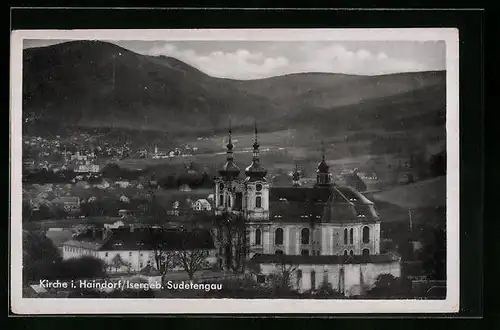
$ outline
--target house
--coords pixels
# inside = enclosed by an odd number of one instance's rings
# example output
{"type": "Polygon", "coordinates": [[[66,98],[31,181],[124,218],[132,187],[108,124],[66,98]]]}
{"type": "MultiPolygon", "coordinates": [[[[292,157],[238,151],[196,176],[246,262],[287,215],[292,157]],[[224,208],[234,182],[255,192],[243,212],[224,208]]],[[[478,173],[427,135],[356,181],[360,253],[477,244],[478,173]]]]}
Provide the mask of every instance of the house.
{"type": "Polygon", "coordinates": [[[206,199],[197,199],[193,204],[193,210],[198,211],[211,211],[212,209],[210,202],[206,199]]]}
{"type": "MultiPolygon", "coordinates": [[[[213,239],[210,231],[198,229],[193,231],[173,230],[128,226],[111,229],[98,230],[94,228],[74,237],[63,244],[63,259],[67,259],[89,255],[103,260],[108,267],[108,272],[121,272],[125,271],[140,272],[148,263],[152,265],[156,264],[155,254],[159,252],[155,248],[160,241],[162,245],[162,251],[172,253],[183,251],[203,251],[208,254],[204,261],[207,269],[211,268],[216,264],[217,260],[213,239]],[[121,260],[121,264],[116,261],[121,260]]],[[[182,266],[178,265],[172,270],[183,270],[182,266]]]]}
{"type": "Polygon", "coordinates": [[[80,211],[80,201],[79,197],[65,196],[55,197],[51,202],[51,204],[56,207],[65,208],[63,209],[67,212],[71,212],[71,213],[80,211]]]}
{"type": "Polygon", "coordinates": [[[123,181],[116,181],[115,184],[116,185],[120,187],[121,188],[127,188],[131,185],[129,181],[121,180],[123,181]]]}

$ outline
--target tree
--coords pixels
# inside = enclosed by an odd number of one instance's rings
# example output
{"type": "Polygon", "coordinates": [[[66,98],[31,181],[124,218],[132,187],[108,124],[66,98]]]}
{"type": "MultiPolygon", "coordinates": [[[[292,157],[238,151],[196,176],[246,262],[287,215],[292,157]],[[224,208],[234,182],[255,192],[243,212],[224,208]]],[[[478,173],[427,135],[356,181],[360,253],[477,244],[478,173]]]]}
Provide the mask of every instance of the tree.
{"type": "Polygon", "coordinates": [[[62,260],[59,250],[54,245],[51,240],[47,238],[44,234],[31,232],[27,231],[23,231],[23,257],[22,261],[23,267],[23,277],[24,281],[31,281],[41,279],[56,279],[59,275],[57,272],[57,266],[62,260]]]}
{"type": "Polygon", "coordinates": [[[114,270],[117,271],[121,268],[127,266],[127,263],[122,259],[120,254],[116,254],[111,261],[110,266],[116,269],[114,270]]]}
{"type": "Polygon", "coordinates": [[[424,240],[420,259],[423,260],[423,268],[426,273],[429,274],[429,278],[433,280],[446,280],[446,232],[443,228],[439,227],[432,230],[430,237],[424,237],[424,240]]]}
{"type": "Polygon", "coordinates": [[[383,297],[388,298],[394,298],[409,297],[409,284],[407,280],[401,277],[397,278],[390,274],[382,274],[378,276],[373,288],[367,292],[367,295],[371,297],[375,297],[379,298],[383,297]]]}
{"type": "MultiPolygon", "coordinates": [[[[167,243],[165,239],[164,230],[160,228],[148,227],[147,229],[148,233],[148,237],[149,243],[153,251],[155,262],[156,268],[161,274],[163,279],[166,273],[177,265],[175,252],[167,249],[167,243]]],[[[147,242],[140,242],[140,243],[144,244],[147,242]]]]}
{"type": "Polygon", "coordinates": [[[243,217],[239,214],[233,214],[228,212],[224,212],[214,218],[214,222],[217,240],[219,242],[225,257],[226,267],[235,272],[243,272],[245,268],[245,261],[248,254],[248,242],[245,222],[243,217]]]}
{"type": "Polygon", "coordinates": [[[58,267],[58,278],[69,280],[73,279],[82,278],[102,278],[107,277],[106,270],[106,265],[103,260],[90,256],[83,256],[79,258],[74,258],[62,261],[58,267]]]}
{"type": "Polygon", "coordinates": [[[196,272],[208,266],[207,259],[209,252],[205,250],[183,250],[181,251],[177,251],[175,255],[175,259],[178,264],[188,273],[189,280],[193,279],[196,272]]]}
{"type": "Polygon", "coordinates": [[[292,281],[294,280],[297,270],[297,266],[285,260],[285,255],[280,255],[279,258],[280,258],[279,262],[275,263],[275,271],[269,276],[270,280],[271,288],[274,293],[278,295],[288,295],[294,292],[293,287],[292,281]]]}
{"type": "Polygon", "coordinates": [[[338,291],[333,289],[332,284],[324,281],[315,293],[311,295],[311,298],[316,298],[325,299],[323,298],[330,299],[342,299],[346,297],[343,294],[338,291]]]}

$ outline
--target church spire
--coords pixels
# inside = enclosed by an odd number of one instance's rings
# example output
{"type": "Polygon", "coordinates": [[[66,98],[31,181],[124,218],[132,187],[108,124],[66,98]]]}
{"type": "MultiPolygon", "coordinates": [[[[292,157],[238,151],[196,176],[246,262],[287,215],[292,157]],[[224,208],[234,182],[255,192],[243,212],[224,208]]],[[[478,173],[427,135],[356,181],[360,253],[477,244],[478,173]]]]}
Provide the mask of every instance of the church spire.
{"type": "Polygon", "coordinates": [[[298,166],[299,165],[295,164],[295,168],[293,174],[292,172],[293,187],[299,187],[300,185],[300,175],[299,171],[298,166]]]}
{"type": "Polygon", "coordinates": [[[259,150],[258,135],[257,124],[258,123],[254,122],[254,136],[253,153],[253,159],[254,161],[259,159],[259,150]]]}
{"type": "Polygon", "coordinates": [[[255,180],[265,181],[265,177],[267,174],[267,170],[260,164],[259,155],[259,148],[260,146],[258,142],[258,135],[257,124],[255,121],[254,126],[254,136],[253,151],[252,164],[248,166],[245,170],[245,174],[247,175],[247,180],[257,181],[255,180]]]}
{"type": "Polygon", "coordinates": [[[221,176],[228,180],[234,179],[235,178],[239,175],[240,171],[239,167],[234,163],[233,150],[234,145],[232,143],[232,136],[231,123],[229,123],[228,136],[228,143],[226,146],[227,150],[226,154],[227,154],[226,158],[227,158],[226,162],[223,167],[219,172],[221,176]]]}
{"type": "Polygon", "coordinates": [[[330,184],[330,178],[329,167],[325,159],[325,149],[324,142],[322,139],[321,144],[322,156],[322,160],[318,163],[317,170],[317,179],[316,186],[329,186],[330,184]]]}

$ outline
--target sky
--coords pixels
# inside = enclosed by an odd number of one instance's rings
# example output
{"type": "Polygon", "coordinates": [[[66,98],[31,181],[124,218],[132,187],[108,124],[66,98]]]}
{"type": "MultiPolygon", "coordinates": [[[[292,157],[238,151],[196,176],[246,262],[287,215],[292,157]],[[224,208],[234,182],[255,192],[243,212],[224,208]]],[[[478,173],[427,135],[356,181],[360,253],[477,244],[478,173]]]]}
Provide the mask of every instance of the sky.
{"type": "MultiPolygon", "coordinates": [[[[365,75],[378,75],[405,72],[446,70],[446,46],[445,41],[283,41],[138,41],[110,41],[113,43],[137,53],[156,56],[161,55],[170,56],[185,62],[214,77],[237,79],[256,79],[302,72],[320,72],[365,75]]],[[[63,42],[68,40],[24,40],[24,48],[40,47],[63,42]]]]}

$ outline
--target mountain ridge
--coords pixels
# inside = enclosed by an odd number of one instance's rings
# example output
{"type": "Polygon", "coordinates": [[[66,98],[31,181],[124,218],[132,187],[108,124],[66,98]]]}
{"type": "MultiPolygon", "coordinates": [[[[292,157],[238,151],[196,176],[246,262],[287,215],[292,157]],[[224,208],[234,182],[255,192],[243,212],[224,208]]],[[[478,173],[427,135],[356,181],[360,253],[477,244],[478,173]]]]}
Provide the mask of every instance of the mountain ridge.
{"type": "MultiPolygon", "coordinates": [[[[337,121],[354,118],[371,109],[369,104],[373,103],[376,108],[384,108],[380,100],[391,108],[391,113],[383,114],[389,121],[399,111],[421,104],[425,109],[425,104],[434,104],[433,98],[444,102],[445,81],[446,73],[442,71],[428,71],[375,76],[366,76],[319,72],[290,74],[253,80],[239,80],[212,77],[200,70],[173,57],[141,55],[114,44],[100,41],[71,41],[49,46],[25,49],[23,61],[23,114],[33,114],[39,118],[65,126],[69,125],[150,129],[170,132],[218,130],[228,125],[229,120],[243,127],[250,126],[256,119],[271,126],[305,126],[313,124],[310,120],[297,123],[297,118],[307,118],[309,113],[324,113],[328,119],[334,117],[336,110],[346,108],[337,121]],[[405,108],[390,105],[407,93],[405,108]],[[412,98],[410,93],[417,93],[419,98],[412,98]],[[417,91],[431,91],[428,95],[417,91]]],[[[440,106],[433,105],[429,111],[435,111],[440,106]]],[[[315,122],[322,116],[313,115],[315,122]]]]}

